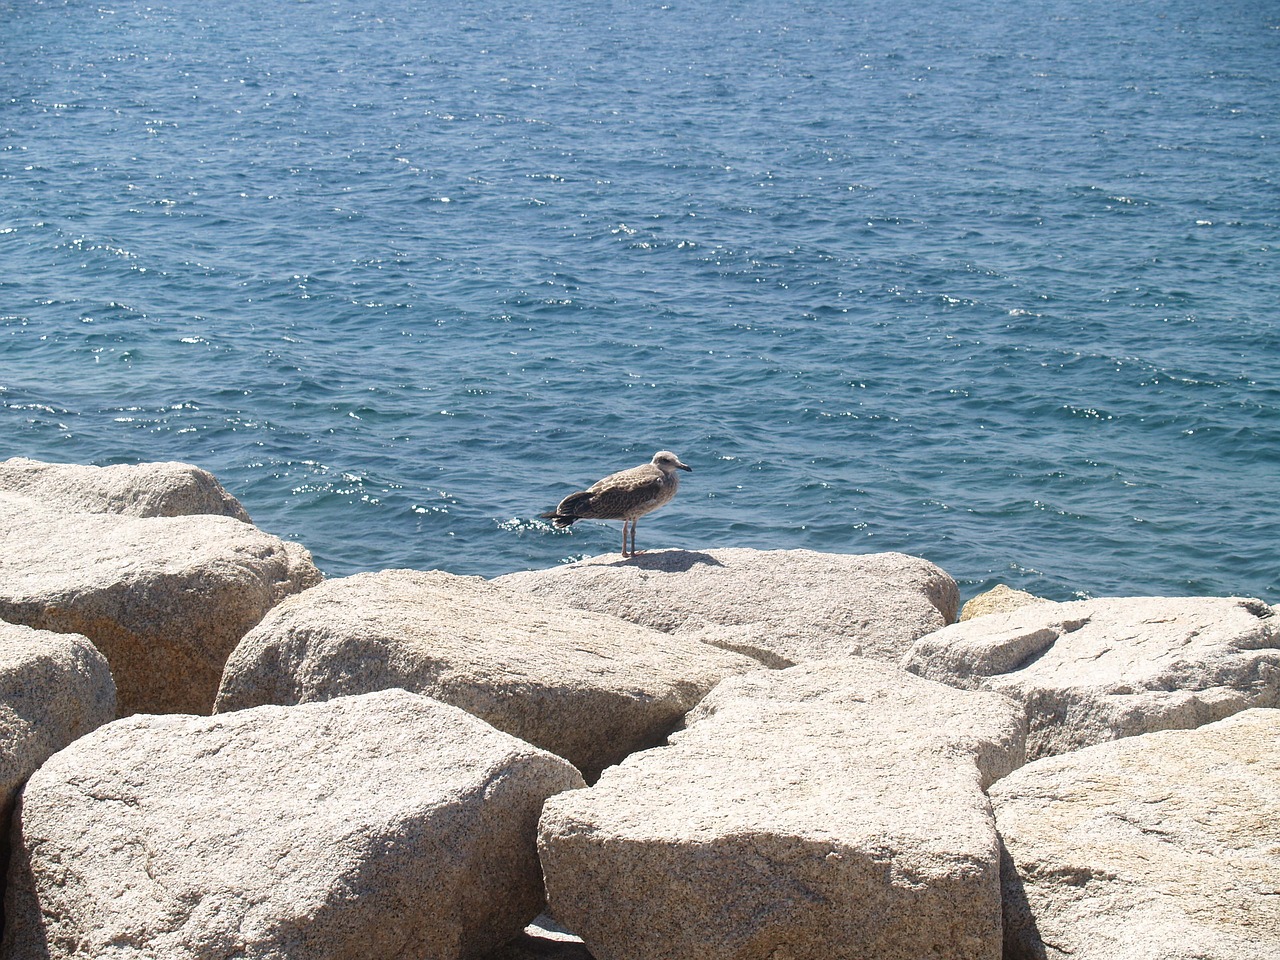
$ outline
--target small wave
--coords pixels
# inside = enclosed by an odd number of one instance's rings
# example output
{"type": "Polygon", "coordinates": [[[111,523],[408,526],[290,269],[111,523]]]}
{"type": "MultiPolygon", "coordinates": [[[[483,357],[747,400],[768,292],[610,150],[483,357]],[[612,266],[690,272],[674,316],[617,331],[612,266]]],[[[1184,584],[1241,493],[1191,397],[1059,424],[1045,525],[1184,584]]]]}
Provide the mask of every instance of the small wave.
{"type": "Polygon", "coordinates": [[[518,536],[523,536],[529,533],[544,534],[557,534],[561,532],[547,521],[537,518],[526,518],[514,517],[507,520],[495,522],[498,529],[508,533],[514,533],[518,536]]]}

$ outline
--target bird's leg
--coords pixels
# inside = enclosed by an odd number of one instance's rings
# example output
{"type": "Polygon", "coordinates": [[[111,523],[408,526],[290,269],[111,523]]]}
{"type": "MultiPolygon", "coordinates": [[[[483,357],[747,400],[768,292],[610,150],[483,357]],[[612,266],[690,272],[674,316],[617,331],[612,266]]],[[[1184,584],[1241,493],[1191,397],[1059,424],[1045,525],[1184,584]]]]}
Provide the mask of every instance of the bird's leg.
{"type": "Polygon", "coordinates": [[[631,520],[631,547],[630,556],[635,557],[641,552],[636,549],[636,527],[639,520],[631,520]]]}
{"type": "Polygon", "coordinates": [[[628,542],[628,526],[630,522],[626,519],[623,519],[622,526],[622,556],[625,558],[629,556],[627,548],[628,542]]]}

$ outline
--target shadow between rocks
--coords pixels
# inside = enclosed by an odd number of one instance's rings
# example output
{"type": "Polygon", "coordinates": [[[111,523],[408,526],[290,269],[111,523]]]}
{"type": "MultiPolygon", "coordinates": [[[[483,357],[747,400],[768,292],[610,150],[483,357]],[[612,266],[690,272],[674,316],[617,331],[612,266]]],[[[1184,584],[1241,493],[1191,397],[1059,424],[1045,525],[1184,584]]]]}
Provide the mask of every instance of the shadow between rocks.
{"type": "Polygon", "coordinates": [[[1047,960],[1047,951],[1026,896],[1022,879],[1002,837],[998,836],[1000,849],[1004,937],[1003,954],[1004,960],[1047,960]]]}
{"type": "Polygon", "coordinates": [[[544,914],[534,920],[521,935],[491,953],[485,954],[481,960],[596,960],[581,940],[544,914]]]}
{"type": "Polygon", "coordinates": [[[549,939],[531,935],[526,932],[489,954],[485,954],[482,960],[594,960],[593,956],[581,942],[549,939]]]}

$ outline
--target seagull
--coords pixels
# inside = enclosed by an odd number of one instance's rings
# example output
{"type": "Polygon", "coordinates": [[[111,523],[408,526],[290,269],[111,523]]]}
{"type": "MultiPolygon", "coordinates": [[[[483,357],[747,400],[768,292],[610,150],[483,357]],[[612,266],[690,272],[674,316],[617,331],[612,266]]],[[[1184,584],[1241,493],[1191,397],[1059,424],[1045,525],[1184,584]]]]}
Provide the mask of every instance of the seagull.
{"type": "Polygon", "coordinates": [[[657,452],[649,463],[609,475],[583,491],[574,493],[563,499],[554,511],[540,515],[544,519],[550,519],[556,528],[565,528],[582,519],[623,521],[623,557],[635,556],[635,528],[638,518],[664,505],[675,496],[679,483],[678,469],[692,473],[692,468],[680,461],[676,454],[666,450],[657,452]],[[628,552],[628,530],[630,534],[630,548],[628,552]]]}

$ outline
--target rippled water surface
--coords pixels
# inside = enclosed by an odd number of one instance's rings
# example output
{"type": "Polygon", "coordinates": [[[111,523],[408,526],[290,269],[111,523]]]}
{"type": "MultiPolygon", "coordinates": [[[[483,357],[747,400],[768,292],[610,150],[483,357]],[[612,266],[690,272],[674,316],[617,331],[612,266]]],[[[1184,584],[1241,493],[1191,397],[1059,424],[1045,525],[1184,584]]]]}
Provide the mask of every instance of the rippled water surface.
{"type": "Polygon", "coordinates": [[[554,531],[536,517],[572,490],[669,447],[693,467],[675,503],[639,523],[640,547],[778,546],[845,552],[903,551],[935,560],[971,594],[998,581],[1064,600],[1078,594],[1249,594],[1280,602],[1280,69],[1280,8],[1269,2],[842,0],[655,3],[179,0],[0,0],[0,454],[89,463],[182,459],[213,470],[266,530],[305,543],[330,576],[403,565],[490,576],[619,548],[617,523],[554,531]]]}

